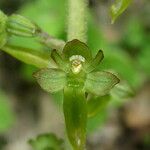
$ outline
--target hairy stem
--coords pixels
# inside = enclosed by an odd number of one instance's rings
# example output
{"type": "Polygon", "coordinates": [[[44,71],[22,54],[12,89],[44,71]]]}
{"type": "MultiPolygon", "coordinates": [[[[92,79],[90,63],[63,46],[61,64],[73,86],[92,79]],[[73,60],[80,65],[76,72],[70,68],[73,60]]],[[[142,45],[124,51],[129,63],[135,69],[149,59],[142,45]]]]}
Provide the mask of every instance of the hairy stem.
{"type": "Polygon", "coordinates": [[[87,30],[87,10],[88,0],[68,0],[69,8],[68,16],[69,14],[68,19],[68,41],[75,39],[77,39],[83,42],[86,42],[87,38],[86,34],[87,30]]]}
{"type": "Polygon", "coordinates": [[[60,39],[55,38],[49,35],[48,33],[41,31],[38,36],[40,37],[40,42],[44,44],[48,47],[52,49],[56,49],[61,51],[63,48],[65,44],[65,41],[64,41],[60,39]]]}

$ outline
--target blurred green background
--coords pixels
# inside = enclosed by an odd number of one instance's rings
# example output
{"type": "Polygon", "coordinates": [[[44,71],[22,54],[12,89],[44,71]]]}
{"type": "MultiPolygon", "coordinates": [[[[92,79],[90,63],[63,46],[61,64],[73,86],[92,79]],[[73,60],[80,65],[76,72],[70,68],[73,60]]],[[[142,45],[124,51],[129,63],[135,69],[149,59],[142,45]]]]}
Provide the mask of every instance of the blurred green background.
{"type": "MultiPolygon", "coordinates": [[[[89,3],[88,26],[88,44],[94,55],[101,48],[104,52],[105,58],[99,68],[105,70],[112,70],[119,75],[121,79],[126,81],[134,91],[134,97],[122,99],[114,97],[107,108],[94,117],[89,120],[87,129],[88,133],[87,146],[88,150],[150,150],[150,144],[150,80],[150,20],[149,16],[150,12],[150,4],[149,0],[135,0],[124,14],[118,18],[116,22],[112,25],[110,20],[109,9],[113,1],[111,0],[90,0],[89,3]]],[[[31,75],[37,68],[22,63],[1,51],[0,52],[0,150],[29,150],[32,148],[27,144],[27,140],[41,133],[52,132],[62,138],[65,138],[63,117],[62,110],[62,92],[55,95],[49,95],[40,88],[31,75]]],[[[67,12],[67,0],[0,0],[0,9],[9,15],[13,13],[17,13],[21,14],[37,23],[42,28],[52,36],[66,40],[67,12]]],[[[51,50],[41,46],[32,39],[13,37],[11,40],[17,45],[21,45],[27,47],[49,51],[51,50]]]]}

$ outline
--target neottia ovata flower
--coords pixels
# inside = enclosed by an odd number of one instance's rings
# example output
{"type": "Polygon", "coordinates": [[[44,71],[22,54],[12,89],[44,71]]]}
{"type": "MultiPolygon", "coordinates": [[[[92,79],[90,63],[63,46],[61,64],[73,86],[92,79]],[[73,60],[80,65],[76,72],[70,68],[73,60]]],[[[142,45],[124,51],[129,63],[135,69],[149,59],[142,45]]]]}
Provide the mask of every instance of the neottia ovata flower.
{"type": "Polygon", "coordinates": [[[64,97],[63,106],[66,125],[67,133],[70,141],[74,148],[78,150],[83,150],[85,146],[86,136],[87,110],[87,101],[86,97],[87,93],[90,93],[99,96],[103,96],[109,93],[112,88],[118,83],[119,83],[119,79],[113,74],[109,72],[103,71],[95,71],[96,67],[100,64],[104,56],[102,50],[98,51],[98,52],[94,59],[87,45],[75,39],[67,43],[61,53],[56,50],[52,50],[51,56],[56,63],[58,68],[44,68],[33,74],[34,75],[41,87],[48,92],[53,93],[62,90],[64,91],[64,97]]]}

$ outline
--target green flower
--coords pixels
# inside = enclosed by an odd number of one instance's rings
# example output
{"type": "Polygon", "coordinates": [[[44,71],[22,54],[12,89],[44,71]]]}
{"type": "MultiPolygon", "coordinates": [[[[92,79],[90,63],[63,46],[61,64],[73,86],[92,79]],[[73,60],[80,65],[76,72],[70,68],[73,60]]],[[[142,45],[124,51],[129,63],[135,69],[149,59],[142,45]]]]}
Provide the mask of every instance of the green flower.
{"type": "MultiPolygon", "coordinates": [[[[64,91],[63,109],[64,113],[66,128],[68,137],[74,149],[75,150],[81,150],[85,149],[86,137],[86,129],[87,119],[89,114],[88,110],[93,115],[92,109],[94,108],[89,107],[89,103],[87,103],[86,93],[91,93],[97,96],[102,96],[108,94],[113,87],[120,81],[116,76],[111,73],[103,71],[95,71],[96,67],[99,65],[103,58],[103,53],[100,49],[94,59],[87,45],[75,39],[75,40],[68,42],[65,46],[61,54],[56,50],[52,50],[51,56],[57,65],[57,68],[45,68],[33,74],[42,88],[46,91],[52,93],[62,90],[64,91]]],[[[96,100],[89,102],[95,104],[96,100]]]]}
{"type": "Polygon", "coordinates": [[[62,90],[66,87],[76,87],[81,88],[84,92],[91,93],[95,95],[102,96],[108,94],[113,87],[118,83],[119,83],[119,79],[116,76],[109,72],[103,71],[95,71],[96,68],[100,63],[104,57],[102,51],[100,50],[95,57],[96,58],[92,58],[92,54],[87,45],[75,39],[75,40],[68,42],[65,46],[62,53],[57,52],[59,51],[54,50],[52,51],[51,56],[56,63],[58,67],[59,68],[46,68],[42,69],[34,74],[38,82],[42,88],[48,92],[53,93],[62,90]]]}

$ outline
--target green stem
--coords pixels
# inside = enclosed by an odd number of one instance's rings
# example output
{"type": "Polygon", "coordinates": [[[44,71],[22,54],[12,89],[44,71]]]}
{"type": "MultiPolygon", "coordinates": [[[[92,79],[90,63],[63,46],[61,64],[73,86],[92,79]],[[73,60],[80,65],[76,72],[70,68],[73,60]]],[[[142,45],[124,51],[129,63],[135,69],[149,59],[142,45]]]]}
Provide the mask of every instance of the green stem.
{"type": "Polygon", "coordinates": [[[68,41],[75,39],[77,39],[83,42],[86,42],[87,38],[86,34],[87,32],[87,10],[88,0],[68,0],[69,8],[68,16],[69,14],[68,19],[68,41]]]}
{"type": "Polygon", "coordinates": [[[60,39],[55,38],[49,35],[48,33],[41,31],[38,36],[40,37],[40,42],[44,44],[48,47],[52,49],[56,49],[62,51],[63,48],[65,44],[65,41],[64,41],[60,39]]]}

